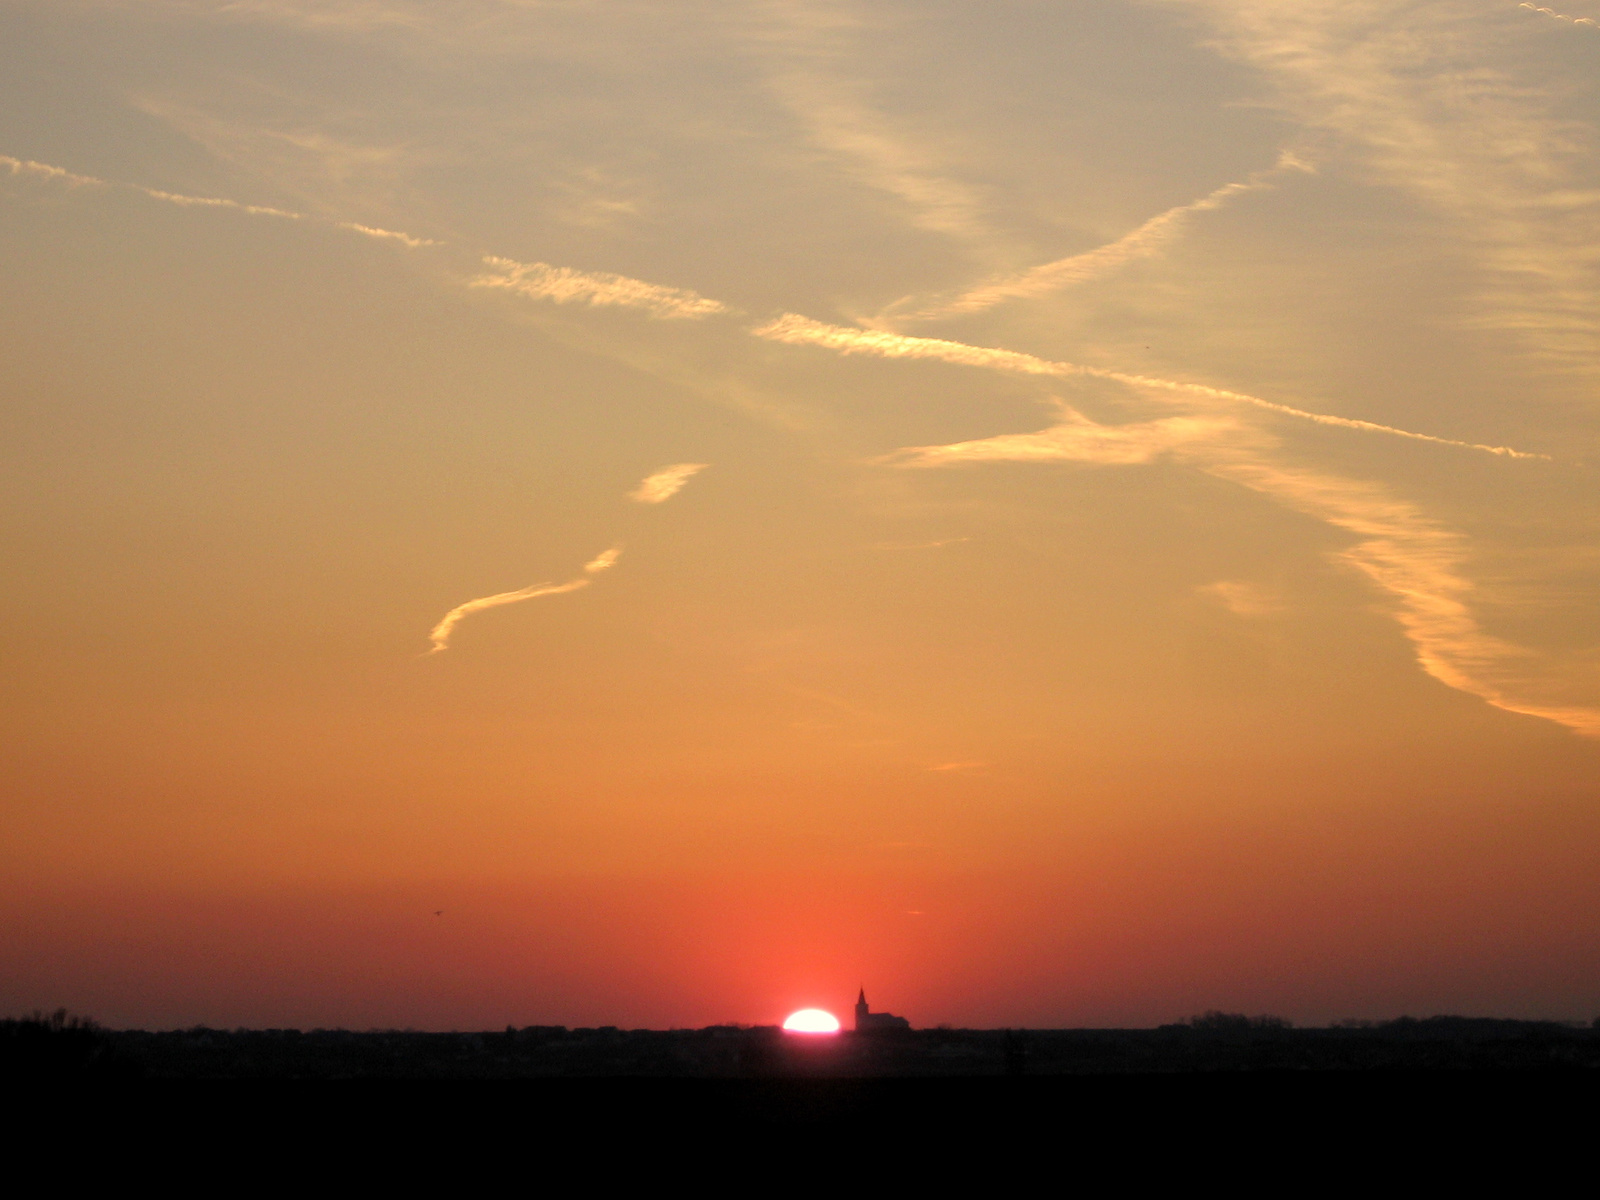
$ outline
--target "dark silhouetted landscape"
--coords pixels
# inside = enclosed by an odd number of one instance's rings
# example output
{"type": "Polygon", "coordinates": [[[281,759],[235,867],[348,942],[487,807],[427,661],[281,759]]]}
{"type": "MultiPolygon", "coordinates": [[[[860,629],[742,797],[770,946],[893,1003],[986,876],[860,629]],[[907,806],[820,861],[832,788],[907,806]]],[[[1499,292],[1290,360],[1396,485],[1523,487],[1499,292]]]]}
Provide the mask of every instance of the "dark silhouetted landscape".
{"type": "Polygon", "coordinates": [[[1600,1069],[1600,1029],[1590,1025],[1445,1016],[1298,1029],[1276,1018],[1213,1013],[1154,1029],[985,1030],[938,1028],[811,1037],[785,1034],[776,1027],[721,1026],[668,1031],[534,1026],[491,1032],[450,1032],[192,1028],[172,1031],[108,1030],[63,1012],[0,1022],[6,1076],[178,1080],[376,1080],[936,1078],[1192,1075],[1262,1072],[1335,1073],[1373,1072],[1588,1071],[1600,1069]]]}

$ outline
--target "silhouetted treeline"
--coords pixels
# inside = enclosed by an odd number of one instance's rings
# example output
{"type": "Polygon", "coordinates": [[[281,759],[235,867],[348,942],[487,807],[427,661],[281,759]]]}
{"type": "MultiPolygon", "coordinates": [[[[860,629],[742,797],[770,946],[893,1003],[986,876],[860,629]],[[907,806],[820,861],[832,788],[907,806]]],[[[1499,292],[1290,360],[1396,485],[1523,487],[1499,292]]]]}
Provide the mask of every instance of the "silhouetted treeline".
{"type": "Polygon", "coordinates": [[[1559,1023],[1440,1016],[1375,1023],[1347,1022],[1332,1028],[1296,1029],[1283,1019],[1212,1013],[1153,1030],[922,1030],[817,1038],[787,1036],[775,1028],[715,1027],[666,1031],[531,1026],[491,1033],[452,1033],[194,1029],[167,1032],[109,1031],[64,1013],[0,1022],[0,1072],[7,1076],[198,1078],[701,1078],[1034,1076],[1262,1072],[1589,1070],[1600,1068],[1600,1030],[1559,1023]]]}
{"type": "Polygon", "coordinates": [[[55,1080],[125,1078],[139,1074],[138,1066],[120,1051],[116,1038],[90,1020],[59,1009],[49,1014],[38,1012],[19,1019],[0,1020],[0,1071],[10,1080],[55,1080]]]}

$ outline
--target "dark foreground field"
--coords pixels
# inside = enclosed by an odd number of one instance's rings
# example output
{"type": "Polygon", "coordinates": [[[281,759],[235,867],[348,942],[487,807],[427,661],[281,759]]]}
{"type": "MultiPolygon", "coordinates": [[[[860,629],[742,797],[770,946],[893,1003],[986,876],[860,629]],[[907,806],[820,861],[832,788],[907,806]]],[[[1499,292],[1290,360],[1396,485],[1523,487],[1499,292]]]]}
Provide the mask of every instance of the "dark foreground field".
{"type": "Polygon", "coordinates": [[[1156,1030],[983,1031],[936,1030],[803,1041],[768,1028],[669,1031],[533,1028],[490,1033],[446,1033],[252,1030],[107,1031],[65,1019],[0,1023],[0,1081],[26,1104],[3,1140],[21,1154],[65,1140],[64,1169],[109,1161],[122,1176],[343,1180],[353,1185],[448,1180],[452,1190],[518,1173],[538,1183],[577,1175],[597,1187],[623,1179],[735,1181],[788,1195],[800,1179],[872,1178],[882,1184],[980,1179],[1013,1191],[1046,1170],[1052,1190],[1141,1190],[1161,1180],[1314,1193],[1344,1183],[1439,1189],[1445,1180],[1497,1181],[1544,1194],[1574,1162],[1586,1163],[1600,1106],[1600,1033],[1558,1024],[1439,1018],[1342,1029],[1172,1027],[1156,1030]]]}

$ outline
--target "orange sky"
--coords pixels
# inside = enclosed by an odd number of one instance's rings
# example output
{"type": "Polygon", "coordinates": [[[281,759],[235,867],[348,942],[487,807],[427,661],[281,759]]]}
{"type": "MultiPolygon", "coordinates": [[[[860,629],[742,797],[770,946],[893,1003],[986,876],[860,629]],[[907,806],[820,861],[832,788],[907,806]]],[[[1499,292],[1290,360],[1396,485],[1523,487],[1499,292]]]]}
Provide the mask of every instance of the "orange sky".
{"type": "Polygon", "coordinates": [[[1497,0],[1293,4],[1248,0],[1090,0],[1084,4],[512,3],[508,0],[16,0],[0,7],[0,273],[3,804],[0,808],[0,1011],[66,1006],[111,1024],[491,1026],[773,1022],[802,1004],[846,1009],[856,988],[917,1024],[1149,1025],[1217,1007],[1315,1021],[1442,1012],[1591,1019],[1600,1009],[1600,654],[1596,412],[1600,313],[1600,5],[1551,13],[1497,0]]]}

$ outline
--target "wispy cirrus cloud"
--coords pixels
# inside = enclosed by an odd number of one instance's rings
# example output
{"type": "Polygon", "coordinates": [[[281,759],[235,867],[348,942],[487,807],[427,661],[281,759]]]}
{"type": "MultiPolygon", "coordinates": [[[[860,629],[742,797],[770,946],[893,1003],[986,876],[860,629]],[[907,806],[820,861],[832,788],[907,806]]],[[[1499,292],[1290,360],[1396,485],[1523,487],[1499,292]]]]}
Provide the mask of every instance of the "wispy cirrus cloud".
{"type": "MultiPolygon", "coordinates": [[[[574,592],[589,586],[592,580],[586,577],[579,577],[562,584],[538,583],[524,588],[477,598],[466,602],[450,610],[435,626],[429,634],[431,645],[428,655],[437,654],[448,649],[451,636],[457,625],[468,616],[481,611],[537,598],[574,592]]],[[[588,577],[611,569],[621,554],[621,546],[608,549],[586,564],[583,569],[588,577]]]]}
{"type": "Polygon", "coordinates": [[[743,33],[743,43],[762,63],[769,93],[798,121],[805,142],[845,176],[891,199],[911,227],[979,245],[994,242],[985,189],[959,177],[938,137],[892,114],[880,103],[871,80],[880,64],[882,41],[894,38],[900,17],[889,10],[827,0],[761,0],[734,23],[743,33]]]}
{"type": "Polygon", "coordinates": [[[1336,139],[1346,170],[1367,183],[1396,189],[1449,223],[1452,242],[1476,267],[1458,322],[1470,329],[1501,332],[1544,370],[1592,379],[1600,369],[1600,189],[1593,129],[1569,118],[1563,97],[1518,49],[1517,8],[1491,9],[1475,0],[1417,0],[1401,5],[1377,0],[1285,4],[1275,0],[1165,0],[1204,16],[1211,25],[1207,44],[1260,72],[1275,105],[1304,128],[1336,139]]]}
{"type": "Polygon", "coordinates": [[[662,468],[644,479],[636,489],[629,493],[629,498],[642,503],[651,504],[663,503],[678,493],[692,477],[710,465],[705,463],[678,463],[662,468]]]}
{"type": "Polygon", "coordinates": [[[923,304],[912,298],[898,302],[884,312],[880,318],[890,323],[940,320],[984,311],[1011,300],[1039,298],[1075,285],[1101,278],[1138,259],[1154,256],[1184,233],[1194,216],[1221,208],[1238,197],[1270,187],[1278,176],[1288,171],[1308,171],[1312,169],[1303,159],[1286,152],[1272,168],[1254,173],[1247,181],[1226,184],[1200,199],[1159,213],[1116,241],[1087,252],[1043,264],[1023,272],[995,277],[946,299],[923,304]]]}
{"type": "Polygon", "coordinates": [[[836,78],[793,72],[773,80],[773,90],[806,125],[812,143],[846,165],[849,173],[866,185],[902,202],[914,227],[967,240],[985,240],[991,236],[980,191],[945,172],[932,155],[889,126],[889,122],[860,97],[861,87],[836,78]]]}
{"type": "Polygon", "coordinates": [[[726,305],[690,290],[658,285],[612,273],[588,273],[540,262],[526,263],[490,255],[482,261],[493,269],[473,279],[470,286],[503,289],[535,299],[545,299],[561,304],[581,304],[593,307],[621,307],[641,309],[660,319],[697,319],[730,311],[726,305]]]}
{"type": "Polygon", "coordinates": [[[754,336],[787,344],[820,346],[845,354],[866,354],[889,358],[933,359],[968,366],[1042,376],[1099,378],[1159,393],[1175,393],[1215,401],[1243,404],[1319,424],[1383,434],[1516,458],[1548,458],[1508,447],[1472,443],[1417,433],[1368,421],[1310,412],[1244,393],[1214,387],[1044,359],[1016,351],[975,346],[949,340],[916,337],[886,331],[833,326],[795,314],[786,314],[752,331],[754,336]]]}
{"type": "MultiPolygon", "coordinates": [[[[1600,706],[1566,701],[1556,683],[1561,673],[1540,655],[1485,632],[1468,603],[1475,588],[1463,570],[1471,549],[1462,534],[1436,521],[1383,486],[1278,462],[1276,439],[1258,429],[1226,419],[1178,418],[1115,426],[1100,426],[1064,405],[1060,422],[1048,429],[944,445],[906,448],[885,460],[899,466],[930,468],[993,462],[1071,462],[1124,466],[1169,459],[1240,485],[1355,536],[1356,543],[1335,557],[1365,577],[1389,599],[1389,610],[1411,642],[1419,666],[1434,679],[1502,709],[1559,723],[1585,736],[1600,737],[1600,706]]],[[[1241,598],[1236,590],[1218,594],[1236,612],[1241,598]]]]}
{"type": "Polygon", "coordinates": [[[1284,606],[1280,599],[1270,590],[1257,583],[1247,580],[1222,580],[1196,588],[1197,593],[1214,600],[1236,616],[1248,619],[1255,619],[1270,616],[1282,611],[1284,606]]]}
{"type": "Polygon", "coordinates": [[[604,551],[586,564],[583,569],[586,573],[595,574],[608,570],[616,564],[622,552],[622,546],[614,546],[604,551]]]}

